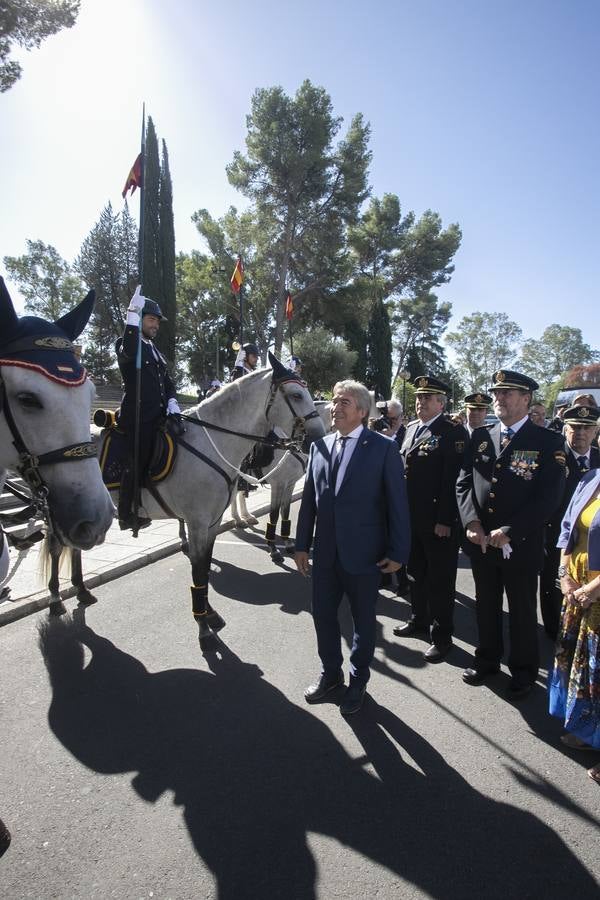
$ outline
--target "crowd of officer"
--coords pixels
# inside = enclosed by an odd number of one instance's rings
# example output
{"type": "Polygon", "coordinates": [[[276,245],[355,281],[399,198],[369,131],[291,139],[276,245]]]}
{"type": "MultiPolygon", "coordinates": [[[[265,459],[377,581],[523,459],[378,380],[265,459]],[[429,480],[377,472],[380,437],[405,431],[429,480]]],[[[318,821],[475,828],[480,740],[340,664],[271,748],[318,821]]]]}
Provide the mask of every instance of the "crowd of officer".
{"type": "Polygon", "coordinates": [[[560,434],[554,421],[546,428],[546,408],[533,400],[538,383],[524,374],[506,369],[495,372],[489,394],[479,390],[464,398],[465,414],[451,418],[445,409],[450,388],[439,379],[427,374],[415,379],[416,418],[400,433],[401,407],[392,400],[384,408],[385,433],[400,440],[408,491],[412,536],[408,569],[411,612],[409,620],[393,629],[397,636],[425,635],[430,641],[423,655],[429,663],[441,662],[452,649],[453,617],[459,548],[469,557],[475,583],[478,643],[472,664],[462,675],[466,684],[479,685],[498,672],[504,654],[502,609],[504,593],[508,603],[509,631],[508,665],[511,675],[507,696],[515,701],[529,694],[538,674],[537,604],[538,586],[544,627],[550,638],[557,639],[563,597],[559,584],[560,551],[556,546],[563,516],[580,479],[591,469],[600,467],[600,452],[596,445],[600,413],[591,395],[576,398],[572,408],[562,408],[560,434]]]}

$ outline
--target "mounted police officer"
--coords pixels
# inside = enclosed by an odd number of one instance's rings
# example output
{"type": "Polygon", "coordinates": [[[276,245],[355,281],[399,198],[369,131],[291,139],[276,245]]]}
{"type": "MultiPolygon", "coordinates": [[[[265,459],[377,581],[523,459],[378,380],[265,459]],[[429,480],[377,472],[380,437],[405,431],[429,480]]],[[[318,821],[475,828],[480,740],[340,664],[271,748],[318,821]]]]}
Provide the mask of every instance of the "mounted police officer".
{"type": "Polygon", "coordinates": [[[250,373],[256,370],[259,356],[259,350],[255,343],[246,343],[240,349],[236,358],[235,365],[231,375],[231,381],[250,373]]]}
{"type": "Polygon", "coordinates": [[[463,672],[463,680],[470,685],[479,685],[499,670],[503,652],[503,593],[507,594],[509,617],[510,649],[508,664],[512,676],[508,691],[508,699],[517,700],[529,693],[537,677],[539,665],[537,633],[537,583],[543,560],[543,529],[559,505],[565,482],[565,454],[561,439],[554,433],[532,423],[528,414],[533,392],[538,389],[537,383],[526,375],[508,370],[498,370],[493,377],[494,411],[500,421],[489,429],[482,427],[473,432],[456,488],[459,510],[466,537],[464,548],[470,555],[475,584],[478,645],[473,664],[463,672]]]}
{"type": "Polygon", "coordinates": [[[412,538],[408,569],[411,584],[410,595],[412,614],[408,622],[394,628],[394,634],[402,637],[422,633],[430,636],[431,645],[424,655],[428,662],[439,662],[446,657],[452,646],[454,604],[459,542],[458,513],[455,494],[455,485],[468,438],[464,428],[447,420],[443,414],[449,389],[439,378],[428,375],[415,378],[417,419],[408,424],[401,452],[405,463],[412,538]]]}
{"type": "Polygon", "coordinates": [[[139,487],[134,484],[135,426],[137,398],[136,359],[141,326],[141,362],[140,423],[138,469],[141,484],[151,457],[157,429],[167,415],[180,415],[180,409],[176,399],[176,390],[167,370],[167,361],[154,344],[161,322],[166,320],[157,302],[141,295],[139,285],[128,307],[126,324],[123,336],[116,344],[117,359],[124,386],[124,391],[118,419],[119,427],[127,434],[128,452],[128,462],[123,472],[120,490],[118,515],[120,527],[140,529],[150,524],[150,519],[138,518],[135,522],[131,507],[135,490],[139,487]]]}
{"type": "Polygon", "coordinates": [[[566,460],[566,482],[561,502],[545,529],[545,549],[544,564],[540,579],[540,603],[542,618],[546,632],[554,641],[557,637],[562,603],[562,593],[557,583],[557,573],[559,576],[560,549],[556,547],[561,529],[561,522],[579,481],[591,469],[600,468],[600,450],[592,444],[598,434],[600,419],[600,409],[594,406],[584,405],[574,406],[565,410],[562,418],[565,439],[564,448],[566,460]]]}

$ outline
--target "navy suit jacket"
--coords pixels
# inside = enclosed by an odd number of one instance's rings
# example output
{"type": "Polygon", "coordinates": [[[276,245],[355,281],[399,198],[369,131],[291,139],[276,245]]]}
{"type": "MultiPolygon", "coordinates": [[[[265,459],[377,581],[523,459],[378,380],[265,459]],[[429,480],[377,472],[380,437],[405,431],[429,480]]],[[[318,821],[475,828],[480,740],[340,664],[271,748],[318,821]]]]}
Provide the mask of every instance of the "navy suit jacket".
{"type": "Polygon", "coordinates": [[[379,570],[375,564],[385,556],[401,564],[407,561],[410,548],[410,524],[403,465],[397,442],[365,428],[359,437],[336,497],[331,486],[331,462],[336,436],[334,432],[311,444],[306,477],[298,521],[295,545],[297,551],[309,552],[314,534],[313,560],[315,568],[332,567],[338,559],[343,569],[352,574],[376,574],[379,570]]]}

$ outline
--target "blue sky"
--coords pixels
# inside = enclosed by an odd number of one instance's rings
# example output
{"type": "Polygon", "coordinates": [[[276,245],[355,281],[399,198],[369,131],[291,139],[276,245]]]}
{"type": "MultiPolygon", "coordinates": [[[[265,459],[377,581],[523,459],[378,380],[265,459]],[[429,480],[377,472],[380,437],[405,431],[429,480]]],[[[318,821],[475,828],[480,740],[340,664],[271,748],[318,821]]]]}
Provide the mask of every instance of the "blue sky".
{"type": "Polygon", "coordinates": [[[597,266],[600,211],[598,95],[600,60],[600,4],[594,0],[504,0],[420,0],[416,2],[309,0],[294,5],[268,0],[221,0],[84,0],[76,27],[47,40],[39,50],[19,54],[25,73],[15,87],[0,97],[0,161],[3,177],[0,256],[24,253],[26,238],[43,239],[71,261],[108,200],[120,206],[120,191],[138,148],[143,99],[169,149],[173,181],[177,249],[188,251],[201,245],[189,217],[202,206],[217,216],[242,199],[229,187],[224,170],[235,149],[243,149],[245,121],[254,89],[279,84],[292,94],[305,77],[328,89],[336,113],[347,121],[359,111],[372,124],[373,194],[398,193],[404,211],[438,210],[445,224],[458,221],[464,233],[453,279],[438,294],[453,303],[455,320],[476,310],[505,312],[522,326],[525,337],[537,337],[552,322],[581,326],[585,339],[597,349],[597,266]]]}

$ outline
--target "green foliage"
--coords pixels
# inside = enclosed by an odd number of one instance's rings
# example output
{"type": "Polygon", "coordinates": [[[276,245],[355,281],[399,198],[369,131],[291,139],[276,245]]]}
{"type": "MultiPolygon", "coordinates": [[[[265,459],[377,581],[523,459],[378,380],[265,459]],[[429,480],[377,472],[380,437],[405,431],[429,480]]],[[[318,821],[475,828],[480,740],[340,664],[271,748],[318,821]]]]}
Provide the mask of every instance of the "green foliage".
{"type": "Polygon", "coordinates": [[[388,399],[392,378],[392,341],[390,323],[388,313],[385,305],[381,299],[375,299],[366,334],[367,344],[367,357],[366,378],[365,382],[368,388],[374,390],[377,396],[388,399]]]}
{"type": "Polygon", "coordinates": [[[96,305],[86,332],[84,362],[98,383],[118,383],[119,378],[114,350],[115,341],[122,334],[124,325],[124,313],[137,282],[137,257],[138,237],[136,224],[131,217],[126,204],[122,213],[114,213],[109,202],[83,243],[74,267],[87,286],[96,289],[96,305]]]}
{"type": "MultiPolygon", "coordinates": [[[[368,192],[367,173],[371,155],[368,149],[369,129],[359,114],[353,118],[345,138],[334,144],[342,122],[333,115],[330,97],[323,88],[316,87],[306,80],[292,99],[279,87],[257,90],[253,96],[246,140],[246,155],[236,152],[227,172],[230,183],[251,200],[255,229],[268,237],[268,260],[264,260],[272,279],[270,291],[266,297],[274,323],[273,336],[276,352],[280,352],[283,337],[285,296],[288,285],[294,295],[296,307],[325,298],[340,285],[340,274],[345,268],[345,230],[357,220],[360,207],[368,192]]],[[[256,234],[254,244],[258,251],[256,234]]]]}
{"type": "Polygon", "coordinates": [[[577,328],[552,324],[545,329],[539,340],[530,339],[523,343],[519,363],[520,369],[533,377],[542,385],[546,386],[573,367],[597,361],[600,355],[587,344],[583,342],[581,330],[577,328]]]}
{"type": "Polygon", "coordinates": [[[160,224],[159,205],[160,171],[158,144],[155,128],[151,117],[149,116],[146,131],[144,173],[144,197],[143,232],[141,236],[143,247],[141,256],[142,262],[141,282],[143,295],[153,299],[162,305],[163,301],[162,290],[163,286],[162,275],[162,256],[160,242],[160,224]]]}
{"type": "Polygon", "coordinates": [[[403,369],[410,371],[412,378],[424,373],[438,374],[446,365],[444,350],[438,342],[451,317],[451,302],[440,302],[435,294],[426,292],[413,297],[400,298],[393,304],[392,323],[395,339],[395,347],[397,354],[396,378],[403,369]]]}
{"type": "Polygon", "coordinates": [[[340,339],[332,339],[331,333],[321,327],[309,331],[305,331],[294,338],[294,351],[302,360],[304,364],[303,375],[307,382],[311,391],[321,390],[329,393],[337,381],[354,376],[353,372],[356,360],[356,354],[347,348],[346,344],[340,339]]]}
{"type": "Polygon", "coordinates": [[[27,240],[27,253],[20,257],[5,256],[3,261],[9,278],[16,283],[25,300],[26,312],[54,322],[76,305],[83,297],[83,285],[70,265],[61,257],[56,248],[39,240],[35,241],[27,240]]]}
{"type": "Polygon", "coordinates": [[[28,50],[40,46],[43,40],[65,28],[74,26],[79,10],[81,0],[1,0],[0,5],[0,92],[4,92],[14,85],[21,76],[22,68],[19,63],[9,58],[14,44],[28,50]]]}
{"type": "Polygon", "coordinates": [[[162,308],[167,320],[161,324],[158,343],[162,347],[166,358],[172,362],[175,360],[175,353],[177,320],[175,257],[175,238],[173,214],[173,195],[167,147],[163,139],[162,146],[162,161],[160,173],[159,194],[159,248],[161,256],[161,263],[160,268],[162,308]]]}
{"type": "Polygon", "coordinates": [[[486,313],[477,312],[462,318],[456,331],[446,335],[447,344],[454,350],[458,366],[463,373],[466,386],[470,391],[483,390],[490,384],[493,372],[502,367],[510,366],[516,355],[517,345],[522,335],[521,328],[504,313],[486,313]]]}

